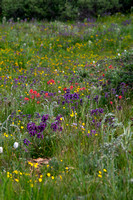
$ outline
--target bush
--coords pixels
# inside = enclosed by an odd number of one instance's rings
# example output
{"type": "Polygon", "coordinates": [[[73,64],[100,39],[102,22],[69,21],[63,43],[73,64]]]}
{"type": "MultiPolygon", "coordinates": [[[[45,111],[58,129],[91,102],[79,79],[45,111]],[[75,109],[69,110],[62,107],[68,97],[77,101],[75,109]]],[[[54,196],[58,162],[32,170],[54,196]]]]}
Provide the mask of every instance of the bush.
{"type": "Polygon", "coordinates": [[[80,18],[83,19],[87,17],[92,16],[92,15],[95,16],[101,15],[105,13],[110,12],[112,13],[119,10],[120,7],[119,0],[110,0],[112,1],[104,0],[78,0],[78,5],[80,14],[80,18]]]}
{"type": "Polygon", "coordinates": [[[0,9],[1,17],[5,17],[8,19],[12,18],[16,19],[18,17],[22,19],[27,18],[32,19],[30,18],[35,18],[40,20],[45,19],[51,20],[58,19],[66,20],[71,19],[69,20],[81,19],[81,20],[85,18],[95,16],[102,15],[109,12],[112,13],[116,12],[121,11],[125,12],[131,10],[131,0],[109,0],[111,1],[105,0],[48,0],[50,1],[44,0],[1,0],[0,5],[0,9]]]}

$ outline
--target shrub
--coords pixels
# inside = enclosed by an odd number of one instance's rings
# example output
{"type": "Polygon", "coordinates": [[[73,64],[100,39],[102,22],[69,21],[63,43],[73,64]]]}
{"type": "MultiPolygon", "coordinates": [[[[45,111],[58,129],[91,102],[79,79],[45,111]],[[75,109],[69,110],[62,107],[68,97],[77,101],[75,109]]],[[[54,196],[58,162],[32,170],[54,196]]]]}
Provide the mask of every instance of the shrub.
{"type": "Polygon", "coordinates": [[[70,20],[81,19],[81,20],[88,17],[93,16],[103,15],[105,13],[114,13],[120,11],[125,12],[131,10],[131,0],[109,0],[111,1],[105,0],[48,0],[50,1],[44,0],[2,0],[0,3],[0,9],[1,17],[6,17],[7,19],[12,18],[16,19],[18,17],[22,19],[27,18],[32,19],[30,18],[35,18],[40,20],[45,19],[51,20],[58,19],[66,20],[68,19],[70,20]]]}

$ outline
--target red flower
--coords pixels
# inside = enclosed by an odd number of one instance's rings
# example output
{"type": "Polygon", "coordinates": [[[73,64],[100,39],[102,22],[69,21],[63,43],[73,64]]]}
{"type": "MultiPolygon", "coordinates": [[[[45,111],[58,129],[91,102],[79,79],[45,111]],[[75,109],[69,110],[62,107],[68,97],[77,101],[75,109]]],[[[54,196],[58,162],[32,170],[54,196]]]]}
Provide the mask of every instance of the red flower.
{"type": "Polygon", "coordinates": [[[52,78],[51,81],[51,82],[55,84],[55,82],[52,78]]]}
{"type": "Polygon", "coordinates": [[[37,101],[37,105],[38,104],[41,102],[37,101]]]}
{"type": "Polygon", "coordinates": [[[64,89],[63,87],[63,91],[66,91],[67,90],[66,86],[64,89]]]}
{"type": "Polygon", "coordinates": [[[34,99],[34,95],[32,95],[31,98],[34,99]]]}
{"type": "Polygon", "coordinates": [[[121,96],[117,97],[120,99],[123,97],[121,96]]]}
{"type": "Polygon", "coordinates": [[[41,96],[38,92],[36,96],[37,97],[41,97],[41,96]]]}
{"type": "Polygon", "coordinates": [[[30,89],[29,93],[33,93],[33,89],[30,89]]]}
{"type": "Polygon", "coordinates": [[[111,106],[113,103],[111,100],[110,102],[111,106]]]}
{"type": "Polygon", "coordinates": [[[112,69],[113,69],[112,65],[110,65],[109,68],[112,69]]]}
{"type": "Polygon", "coordinates": [[[37,95],[37,91],[33,91],[34,94],[37,95]]]}
{"type": "Polygon", "coordinates": [[[55,81],[52,79],[48,81],[47,84],[52,84],[50,83],[55,84],[55,81]]]}
{"type": "Polygon", "coordinates": [[[74,89],[73,88],[73,86],[70,86],[70,90],[74,89]]]}
{"type": "Polygon", "coordinates": [[[46,98],[48,95],[48,93],[45,93],[46,98]]]}
{"type": "Polygon", "coordinates": [[[104,76],[105,76],[105,74],[101,75],[104,76]]]}
{"type": "Polygon", "coordinates": [[[85,90],[85,87],[79,89],[82,90],[80,91],[85,90]]]}
{"type": "Polygon", "coordinates": [[[29,98],[25,97],[24,99],[28,101],[29,101],[29,98]]]}

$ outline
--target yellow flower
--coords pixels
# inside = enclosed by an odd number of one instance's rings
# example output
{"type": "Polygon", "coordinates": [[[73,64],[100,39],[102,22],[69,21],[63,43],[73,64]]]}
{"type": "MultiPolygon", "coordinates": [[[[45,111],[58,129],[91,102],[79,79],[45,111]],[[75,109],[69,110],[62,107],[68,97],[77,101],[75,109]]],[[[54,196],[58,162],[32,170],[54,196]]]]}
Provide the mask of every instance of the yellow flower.
{"type": "Polygon", "coordinates": [[[105,172],[107,172],[107,170],[105,169],[102,170],[105,172]]]}
{"type": "Polygon", "coordinates": [[[54,176],[51,177],[53,181],[54,177],[54,176]]]}
{"type": "Polygon", "coordinates": [[[18,174],[18,171],[16,170],[14,170],[13,173],[18,174]]]}
{"type": "Polygon", "coordinates": [[[100,174],[99,173],[98,177],[102,178],[102,175],[100,174]]]}
{"type": "Polygon", "coordinates": [[[17,179],[14,180],[17,182],[19,182],[19,180],[17,179]]]}
{"type": "Polygon", "coordinates": [[[101,170],[100,172],[99,170],[99,174],[102,174],[101,170]]]}
{"type": "Polygon", "coordinates": [[[10,176],[10,172],[7,172],[7,178],[11,177],[10,176]]]}
{"type": "Polygon", "coordinates": [[[42,178],[39,178],[39,182],[42,182],[42,178]]]}
{"type": "Polygon", "coordinates": [[[59,176],[62,181],[62,176],[60,174],[59,176]]]}
{"type": "Polygon", "coordinates": [[[34,164],[34,167],[37,168],[38,167],[38,163],[34,164]]]}
{"type": "Polygon", "coordinates": [[[47,176],[50,177],[52,175],[49,173],[47,173],[47,176]]]}

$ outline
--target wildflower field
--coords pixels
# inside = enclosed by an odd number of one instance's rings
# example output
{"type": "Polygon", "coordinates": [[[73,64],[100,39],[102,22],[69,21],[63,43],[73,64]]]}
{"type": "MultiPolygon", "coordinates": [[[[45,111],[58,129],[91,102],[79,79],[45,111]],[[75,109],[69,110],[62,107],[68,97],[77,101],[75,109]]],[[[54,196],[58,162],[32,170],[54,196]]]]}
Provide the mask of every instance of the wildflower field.
{"type": "Polygon", "coordinates": [[[133,195],[133,101],[133,24],[133,14],[125,15],[118,13],[112,16],[107,16],[96,19],[87,19],[83,22],[62,22],[58,21],[48,22],[44,21],[40,22],[33,20],[29,22],[26,20],[19,20],[15,22],[11,20],[7,21],[4,19],[0,26],[0,200],[30,200],[50,200],[54,199],[63,200],[102,200],[106,199],[113,200],[131,200],[133,195]]]}

